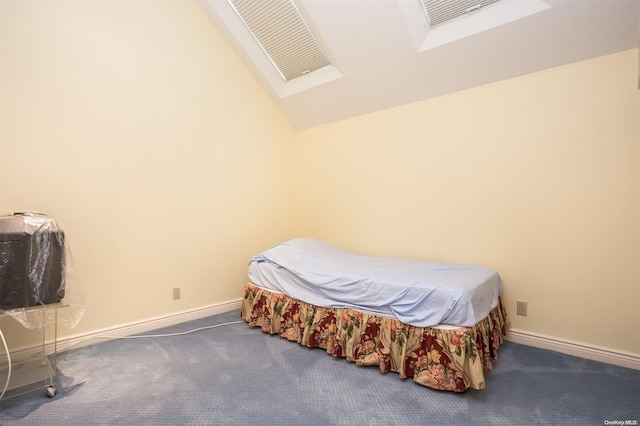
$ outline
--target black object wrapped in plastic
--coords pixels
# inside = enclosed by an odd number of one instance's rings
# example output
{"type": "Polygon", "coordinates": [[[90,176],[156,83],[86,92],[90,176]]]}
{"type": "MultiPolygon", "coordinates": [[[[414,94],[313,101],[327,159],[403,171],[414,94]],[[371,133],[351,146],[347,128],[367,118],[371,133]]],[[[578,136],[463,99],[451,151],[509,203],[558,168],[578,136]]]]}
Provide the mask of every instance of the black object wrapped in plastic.
{"type": "Polygon", "coordinates": [[[65,238],[64,233],[57,225],[54,219],[44,215],[31,213],[17,213],[11,216],[0,217],[0,310],[10,310],[57,303],[63,299],[65,294],[65,238]]]}

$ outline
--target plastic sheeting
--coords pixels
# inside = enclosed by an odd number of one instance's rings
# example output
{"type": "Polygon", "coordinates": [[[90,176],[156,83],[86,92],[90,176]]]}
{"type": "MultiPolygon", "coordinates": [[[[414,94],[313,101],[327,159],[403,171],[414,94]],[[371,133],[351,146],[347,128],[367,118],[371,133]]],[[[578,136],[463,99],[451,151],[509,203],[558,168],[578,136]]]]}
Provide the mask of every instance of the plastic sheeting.
{"type": "Polygon", "coordinates": [[[75,327],[83,316],[85,305],[81,290],[76,282],[71,253],[66,236],[53,218],[39,213],[23,212],[7,216],[0,217],[0,314],[9,315],[26,327],[31,329],[40,328],[52,323],[59,323],[71,328],[75,327]]]}

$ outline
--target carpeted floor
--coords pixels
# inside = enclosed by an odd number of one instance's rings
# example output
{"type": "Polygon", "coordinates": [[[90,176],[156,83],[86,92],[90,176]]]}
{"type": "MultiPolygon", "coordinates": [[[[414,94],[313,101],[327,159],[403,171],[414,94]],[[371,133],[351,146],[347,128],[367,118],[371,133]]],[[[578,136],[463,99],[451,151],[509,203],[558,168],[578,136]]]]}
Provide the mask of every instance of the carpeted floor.
{"type": "MultiPolygon", "coordinates": [[[[92,425],[103,424],[126,425],[342,425],[592,425],[637,424],[640,419],[640,371],[618,367],[507,342],[501,348],[493,371],[487,374],[487,389],[459,394],[432,390],[415,384],[410,379],[403,381],[394,373],[382,375],[376,367],[359,367],[342,359],[334,359],[321,349],[309,349],[275,336],[267,335],[240,322],[181,336],[107,341],[58,354],[58,395],[50,400],[41,391],[0,401],[0,425],[92,425]]],[[[239,311],[234,311],[152,332],[170,333],[239,320],[239,311]]]]}

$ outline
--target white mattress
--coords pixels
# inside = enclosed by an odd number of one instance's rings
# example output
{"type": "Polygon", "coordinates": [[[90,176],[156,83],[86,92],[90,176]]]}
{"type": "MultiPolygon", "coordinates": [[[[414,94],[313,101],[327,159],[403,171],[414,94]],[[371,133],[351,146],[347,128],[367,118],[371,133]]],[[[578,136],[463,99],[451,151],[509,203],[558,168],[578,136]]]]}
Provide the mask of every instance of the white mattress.
{"type": "Polygon", "coordinates": [[[486,317],[498,304],[498,299],[502,289],[500,277],[496,271],[480,266],[444,263],[409,259],[373,257],[350,253],[316,240],[298,238],[275,246],[254,256],[249,263],[248,272],[250,281],[259,287],[283,293],[304,302],[327,308],[351,308],[378,315],[396,318],[407,324],[420,327],[428,327],[444,324],[455,326],[473,326],[486,317]]]}

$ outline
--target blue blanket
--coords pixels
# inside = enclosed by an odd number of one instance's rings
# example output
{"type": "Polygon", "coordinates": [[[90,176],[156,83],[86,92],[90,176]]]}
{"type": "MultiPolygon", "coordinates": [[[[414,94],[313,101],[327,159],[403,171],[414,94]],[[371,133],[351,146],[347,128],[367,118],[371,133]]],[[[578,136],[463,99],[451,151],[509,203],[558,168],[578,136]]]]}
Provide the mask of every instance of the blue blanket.
{"type": "Polygon", "coordinates": [[[317,240],[300,238],[282,243],[254,256],[249,263],[248,275],[252,283],[260,287],[280,292],[307,303],[328,308],[352,308],[381,316],[394,317],[407,324],[420,327],[427,327],[443,324],[455,326],[473,326],[488,315],[498,304],[498,297],[501,293],[501,281],[497,272],[481,266],[441,263],[432,261],[366,256],[347,252],[317,240]]]}

